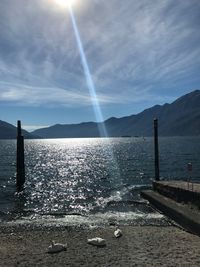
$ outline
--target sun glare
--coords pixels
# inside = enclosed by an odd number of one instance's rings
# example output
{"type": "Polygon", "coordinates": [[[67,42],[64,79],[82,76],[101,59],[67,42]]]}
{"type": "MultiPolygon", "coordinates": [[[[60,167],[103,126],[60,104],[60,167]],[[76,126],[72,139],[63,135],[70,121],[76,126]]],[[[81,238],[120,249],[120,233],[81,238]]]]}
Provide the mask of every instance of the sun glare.
{"type": "Polygon", "coordinates": [[[62,8],[66,8],[73,5],[71,4],[74,4],[75,0],[55,0],[56,4],[60,6],[62,8]]]}

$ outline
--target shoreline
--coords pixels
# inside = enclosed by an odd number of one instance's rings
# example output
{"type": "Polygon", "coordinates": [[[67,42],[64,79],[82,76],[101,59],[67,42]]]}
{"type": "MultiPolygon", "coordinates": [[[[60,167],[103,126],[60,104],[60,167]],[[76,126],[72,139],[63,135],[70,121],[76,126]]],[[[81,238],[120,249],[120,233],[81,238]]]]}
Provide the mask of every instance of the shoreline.
{"type": "Polygon", "coordinates": [[[123,234],[121,238],[117,239],[113,235],[115,228],[114,226],[98,227],[89,228],[64,226],[54,227],[56,226],[49,227],[19,226],[12,226],[0,225],[0,266],[92,266],[103,266],[173,266],[200,266],[200,237],[189,233],[175,226],[119,226],[123,234]],[[62,243],[67,244],[67,250],[56,254],[47,254],[46,251],[52,240],[62,243]],[[100,237],[106,239],[106,247],[98,248],[87,244],[87,238],[100,237]]]}

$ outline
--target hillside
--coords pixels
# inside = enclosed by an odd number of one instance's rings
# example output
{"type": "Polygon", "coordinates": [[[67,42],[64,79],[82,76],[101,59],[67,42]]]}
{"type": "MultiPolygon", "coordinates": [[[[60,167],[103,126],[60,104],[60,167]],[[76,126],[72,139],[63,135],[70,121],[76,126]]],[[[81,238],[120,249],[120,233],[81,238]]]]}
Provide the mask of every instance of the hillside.
{"type": "MultiPolygon", "coordinates": [[[[0,120],[0,139],[16,139],[17,133],[17,128],[14,126],[6,122],[0,120]]],[[[22,130],[22,133],[26,139],[32,139],[36,137],[24,130],[22,130]]]]}
{"type": "MultiPolygon", "coordinates": [[[[157,105],[138,114],[120,118],[110,118],[104,122],[109,136],[113,137],[130,135],[131,136],[150,136],[153,134],[152,125],[153,120],[156,116],[159,120],[159,135],[164,136],[177,136],[196,135],[200,135],[200,90],[196,90],[179,98],[171,104],[157,105]]],[[[74,124],[68,124],[64,125],[58,124],[47,128],[39,129],[33,132],[33,134],[46,138],[64,138],[87,137],[99,137],[98,127],[102,125],[94,122],[84,122],[86,123],[74,124]]]]}

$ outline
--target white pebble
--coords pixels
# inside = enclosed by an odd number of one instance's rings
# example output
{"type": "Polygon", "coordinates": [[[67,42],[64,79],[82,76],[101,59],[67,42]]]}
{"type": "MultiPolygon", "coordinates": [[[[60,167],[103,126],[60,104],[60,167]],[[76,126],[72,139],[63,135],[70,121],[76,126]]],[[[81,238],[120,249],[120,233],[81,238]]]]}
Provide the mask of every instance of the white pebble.
{"type": "Polygon", "coordinates": [[[119,228],[114,231],[114,235],[117,239],[118,238],[122,236],[122,232],[119,228]]]}

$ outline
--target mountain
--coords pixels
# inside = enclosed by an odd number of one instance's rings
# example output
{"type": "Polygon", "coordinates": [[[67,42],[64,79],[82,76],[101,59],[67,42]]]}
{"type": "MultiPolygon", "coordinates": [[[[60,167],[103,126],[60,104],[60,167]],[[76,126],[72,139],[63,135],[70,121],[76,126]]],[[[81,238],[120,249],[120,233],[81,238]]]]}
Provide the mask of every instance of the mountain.
{"type": "MultiPolygon", "coordinates": [[[[17,133],[17,128],[14,126],[6,122],[0,120],[0,139],[16,139],[17,133]]],[[[33,135],[24,130],[22,130],[22,134],[24,135],[24,138],[28,139],[32,139],[37,137],[33,135]]]]}
{"type": "MultiPolygon", "coordinates": [[[[171,104],[157,105],[145,110],[138,114],[120,118],[112,117],[105,121],[104,122],[106,128],[109,136],[115,137],[120,136],[152,136],[153,132],[153,119],[156,117],[159,121],[159,135],[164,136],[177,136],[196,135],[200,135],[200,90],[196,90],[179,98],[171,104]]],[[[44,138],[64,138],[87,137],[99,137],[98,127],[101,127],[101,123],[88,122],[77,124],[71,124],[63,125],[59,124],[46,128],[35,130],[32,134],[40,136],[44,138]]]]}

